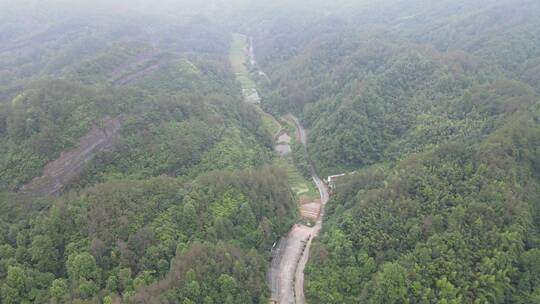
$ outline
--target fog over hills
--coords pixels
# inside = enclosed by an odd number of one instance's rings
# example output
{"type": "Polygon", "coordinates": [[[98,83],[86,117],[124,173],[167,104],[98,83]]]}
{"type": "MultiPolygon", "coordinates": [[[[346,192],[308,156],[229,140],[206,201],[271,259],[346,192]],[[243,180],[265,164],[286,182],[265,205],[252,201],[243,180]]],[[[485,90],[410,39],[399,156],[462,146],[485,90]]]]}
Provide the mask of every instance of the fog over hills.
{"type": "Polygon", "coordinates": [[[276,0],[108,0],[0,0],[0,303],[205,303],[320,303],[328,304],[359,303],[472,303],[540,303],[540,2],[533,0],[276,0]]]}

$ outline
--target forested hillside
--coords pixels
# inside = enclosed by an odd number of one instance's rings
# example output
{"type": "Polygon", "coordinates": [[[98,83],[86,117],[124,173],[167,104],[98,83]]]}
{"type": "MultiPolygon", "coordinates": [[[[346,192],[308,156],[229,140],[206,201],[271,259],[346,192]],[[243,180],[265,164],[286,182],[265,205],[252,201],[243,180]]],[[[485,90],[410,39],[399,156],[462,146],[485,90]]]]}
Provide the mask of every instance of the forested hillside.
{"type": "MultiPolygon", "coordinates": [[[[276,112],[293,111],[304,116],[304,122],[312,129],[310,140],[317,148],[310,152],[323,174],[337,173],[347,168],[363,166],[386,159],[389,146],[404,135],[426,115],[437,116],[436,120],[463,125],[459,103],[472,94],[481,94],[479,90],[495,90],[499,87],[531,85],[531,88],[517,89],[518,94],[528,95],[538,91],[534,77],[534,63],[538,55],[536,32],[538,19],[533,12],[540,10],[535,3],[524,3],[520,6],[506,1],[498,1],[481,9],[467,1],[461,1],[461,8],[449,9],[443,4],[432,4],[424,11],[416,11],[417,22],[398,22],[394,20],[409,20],[407,13],[417,6],[403,2],[401,12],[397,3],[382,5],[378,14],[373,13],[374,8],[364,7],[351,18],[315,17],[289,21],[279,15],[264,27],[254,27],[259,62],[274,81],[267,89],[267,107],[276,112]],[[436,33],[429,41],[426,28],[449,24],[451,20],[470,33],[475,31],[475,36],[456,36],[455,40],[445,38],[446,46],[436,42],[442,36],[436,33]],[[501,38],[498,32],[486,29],[499,28],[499,19],[508,24],[505,34],[508,38],[501,38]],[[383,19],[380,15],[395,11],[394,19],[383,19]],[[500,60],[519,63],[520,67],[512,66],[500,60]],[[487,19],[488,26],[479,23],[480,18],[487,19]],[[496,54],[504,50],[512,58],[496,54]],[[517,40],[508,47],[509,39],[517,40]],[[527,50],[527,54],[520,55],[522,50],[527,50]]],[[[516,108],[534,101],[535,97],[519,101],[499,100],[492,103],[506,102],[516,108]]],[[[482,105],[500,107],[495,112],[516,110],[497,105],[482,105]]],[[[485,114],[490,111],[480,109],[485,114]]]]}
{"type": "Polygon", "coordinates": [[[57,10],[47,6],[38,10],[30,5],[3,13],[6,18],[1,27],[0,70],[1,76],[0,134],[0,303],[265,303],[268,296],[265,274],[269,250],[277,238],[289,229],[296,217],[296,210],[285,171],[271,165],[272,139],[255,110],[242,102],[240,89],[228,62],[231,34],[209,20],[197,18],[171,18],[167,21],[153,16],[107,12],[57,10]],[[108,129],[107,122],[120,124],[119,133],[107,139],[106,149],[97,149],[92,141],[108,129]],[[49,187],[47,178],[35,179],[47,170],[53,173],[55,196],[44,196],[34,188],[49,187]],[[85,156],[49,164],[58,158],[77,153],[79,146],[88,147],[85,156]]]}
{"type": "MultiPolygon", "coordinates": [[[[314,191],[289,162],[284,170],[272,150],[281,115],[291,112],[300,118],[307,131],[307,153],[297,141],[292,145],[295,165],[308,176],[348,173],[337,180],[324,214],[321,233],[302,241],[300,250],[310,252],[304,279],[304,292],[308,303],[540,303],[540,3],[535,0],[344,0],[258,1],[254,0],[166,1],[8,0],[0,3],[0,303],[269,303],[268,266],[275,243],[299,221],[294,179],[300,180],[310,193],[314,191]],[[237,76],[228,60],[233,33],[244,34],[256,54],[237,76]],[[244,102],[239,78],[248,81],[251,89],[256,86],[263,110],[244,102]]],[[[236,46],[235,67],[250,50],[236,46]]]]}
{"type": "Polygon", "coordinates": [[[478,143],[453,141],[440,145],[430,152],[411,155],[389,168],[371,168],[360,171],[339,185],[329,209],[326,232],[313,250],[313,259],[308,272],[308,293],[314,302],[329,303],[399,303],[406,300],[419,303],[440,302],[447,303],[535,303],[539,301],[539,282],[536,274],[539,258],[539,234],[537,198],[539,194],[538,159],[540,132],[537,107],[528,112],[515,112],[493,133],[478,143]]]}
{"type": "Polygon", "coordinates": [[[540,301],[540,284],[535,274],[540,262],[538,237],[540,229],[538,208],[540,140],[538,87],[534,72],[539,52],[538,45],[540,8],[535,1],[502,1],[385,1],[377,4],[346,2],[356,10],[320,14],[313,10],[303,18],[288,20],[286,10],[277,13],[262,26],[252,25],[259,63],[272,81],[263,87],[263,106],[276,113],[292,111],[300,115],[308,129],[308,146],[310,157],[319,172],[325,175],[357,171],[340,179],[329,203],[321,237],[315,241],[306,273],[306,295],[309,303],[535,303],[540,301]]]}

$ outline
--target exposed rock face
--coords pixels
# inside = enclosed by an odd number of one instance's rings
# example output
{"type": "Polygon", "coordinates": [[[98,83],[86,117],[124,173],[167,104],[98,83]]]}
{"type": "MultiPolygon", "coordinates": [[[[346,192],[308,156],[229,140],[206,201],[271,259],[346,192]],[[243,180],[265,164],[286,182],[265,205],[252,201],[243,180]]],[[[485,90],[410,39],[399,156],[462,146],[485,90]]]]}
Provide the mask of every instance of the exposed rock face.
{"type": "Polygon", "coordinates": [[[122,127],[125,118],[122,114],[116,117],[107,117],[101,120],[98,126],[95,126],[84,136],[80,140],[77,148],[67,151],[62,152],[59,158],[48,163],[44,168],[42,175],[35,178],[21,187],[18,193],[20,197],[32,197],[52,195],[58,194],[71,181],[79,176],[84,169],[85,164],[93,158],[98,152],[112,148],[116,141],[117,136],[122,127]]]}

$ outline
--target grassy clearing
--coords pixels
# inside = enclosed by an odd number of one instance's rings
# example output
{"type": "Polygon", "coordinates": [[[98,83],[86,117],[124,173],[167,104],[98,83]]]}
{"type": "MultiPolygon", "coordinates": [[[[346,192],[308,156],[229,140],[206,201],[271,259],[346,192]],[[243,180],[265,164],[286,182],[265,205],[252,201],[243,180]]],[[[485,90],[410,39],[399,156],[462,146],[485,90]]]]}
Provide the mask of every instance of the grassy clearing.
{"type": "Polygon", "coordinates": [[[239,34],[232,34],[232,43],[229,55],[232,67],[235,73],[238,80],[241,84],[243,89],[253,89],[257,87],[254,82],[250,77],[250,75],[245,63],[247,59],[246,49],[248,45],[247,38],[246,36],[239,34]]]}
{"type": "Polygon", "coordinates": [[[286,169],[288,176],[290,186],[297,196],[304,195],[314,199],[319,198],[319,194],[314,184],[311,180],[306,180],[296,168],[292,163],[290,159],[282,157],[276,157],[273,163],[286,169]]]}

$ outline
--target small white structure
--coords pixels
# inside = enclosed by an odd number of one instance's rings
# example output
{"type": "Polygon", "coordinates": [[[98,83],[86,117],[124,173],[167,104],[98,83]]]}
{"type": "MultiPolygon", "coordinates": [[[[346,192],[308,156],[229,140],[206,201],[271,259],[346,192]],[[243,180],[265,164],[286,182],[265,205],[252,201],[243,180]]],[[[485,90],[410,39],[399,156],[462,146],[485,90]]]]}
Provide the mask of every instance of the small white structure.
{"type": "Polygon", "coordinates": [[[356,171],[351,171],[353,172],[339,174],[335,175],[328,176],[326,181],[328,186],[329,186],[330,190],[334,190],[336,186],[336,182],[339,178],[347,175],[351,175],[356,173],[356,171]]]}
{"type": "Polygon", "coordinates": [[[336,183],[336,181],[338,178],[346,175],[346,173],[341,173],[343,174],[332,175],[327,177],[327,183],[331,190],[332,188],[332,191],[335,187],[336,183]]]}

